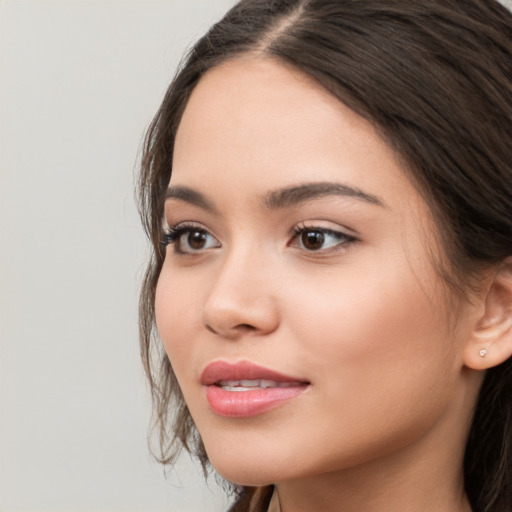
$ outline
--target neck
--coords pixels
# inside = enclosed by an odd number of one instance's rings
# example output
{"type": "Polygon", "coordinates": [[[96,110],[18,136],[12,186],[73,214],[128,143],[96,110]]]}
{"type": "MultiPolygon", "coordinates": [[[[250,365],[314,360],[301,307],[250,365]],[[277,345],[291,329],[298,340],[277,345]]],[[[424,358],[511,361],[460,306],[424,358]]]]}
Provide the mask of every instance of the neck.
{"type": "Polygon", "coordinates": [[[275,486],[282,512],[311,512],[321,510],[325,512],[362,512],[393,512],[399,510],[410,512],[472,512],[464,491],[461,477],[457,483],[444,481],[439,477],[425,481],[423,475],[405,474],[397,475],[388,471],[370,481],[353,473],[349,476],[331,475],[319,476],[306,482],[281,483],[275,486]]]}
{"type": "Polygon", "coordinates": [[[311,512],[321,510],[325,512],[392,512],[405,510],[409,512],[472,512],[464,491],[462,466],[465,436],[461,436],[461,442],[452,445],[451,449],[445,449],[451,444],[439,443],[439,437],[430,432],[421,439],[397,452],[349,469],[277,483],[276,490],[282,512],[311,512]]]}

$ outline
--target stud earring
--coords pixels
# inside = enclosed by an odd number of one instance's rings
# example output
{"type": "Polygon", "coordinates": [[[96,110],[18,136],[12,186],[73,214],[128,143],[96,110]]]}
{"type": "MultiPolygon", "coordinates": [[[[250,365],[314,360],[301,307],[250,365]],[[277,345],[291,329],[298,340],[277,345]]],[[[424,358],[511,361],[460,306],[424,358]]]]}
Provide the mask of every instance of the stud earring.
{"type": "Polygon", "coordinates": [[[487,350],[485,349],[481,349],[479,352],[480,357],[484,358],[486,356],[487,352],[487,350]]]}

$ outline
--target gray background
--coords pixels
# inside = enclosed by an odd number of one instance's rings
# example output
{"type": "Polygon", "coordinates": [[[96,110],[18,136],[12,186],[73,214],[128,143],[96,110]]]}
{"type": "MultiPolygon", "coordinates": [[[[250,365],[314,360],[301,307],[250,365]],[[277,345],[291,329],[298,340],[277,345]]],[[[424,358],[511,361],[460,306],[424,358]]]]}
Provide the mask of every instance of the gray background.
{"type": "Polygon", "coordinates": [[[149,412],[148,394],[139,360],[137,334],[137,293],[146,251],[133,200],[132,175],[142,135],[160,101],[184,49],[231,5],[235,0],[111,1],[4,0],[0,2],[0,344],[0,512],[82,512],[224,511],[228,503],[212,483],[207,489],[198,470],[185,459],[166,481],[160,467],[149,457],[146,441],[149,412]]]}
{"type": "Polygon", "coordinates": [[[235,2],[231,0],[133,1],[7,1],[0,2],[0,287],[1,335],[0,511],[9,512],[221,511],[227,504],[206,488],[198,471],[185,462],[165,480],[161,467],[151,460],[146,441],[149,413],[148,394],[139,359],[137,333],[137,295],[146,248],[133,200],[132,175],[142,135],[158,106],[184,49],[235,2]]]}

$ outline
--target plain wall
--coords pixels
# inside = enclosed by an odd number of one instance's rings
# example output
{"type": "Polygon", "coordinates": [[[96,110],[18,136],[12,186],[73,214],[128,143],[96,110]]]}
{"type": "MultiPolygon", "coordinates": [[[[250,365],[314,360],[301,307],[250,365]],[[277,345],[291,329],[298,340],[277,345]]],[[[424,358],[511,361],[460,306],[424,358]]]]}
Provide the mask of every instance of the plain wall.
{"type": "Polygon", "coordinates": [[[139,359],[137,335],[137,295],[146,249],[133,199],[133,170],[142,135],[157,108],[184,49],[231,5],[234,0],[111,1],[5,0],[0,3],[0,355],[0,512],[82,512],[224,511],[228,502],[213,484],[206,489],[199,471],[185,460],[166,480],[161,469],[149,456],[146,441],[149,413],[149,398],[139,359]]]}
{"type": "Polygon", "coordinates": [[[146,244],[134,205],[132,176],[142,135],[158,106],[185,48],[235,2],[231,0],[105,1],[6,0],[0,3],[0,280],[1,342],[0,511],[9,512],[225,511],[227,501],[205,487],[200,473],[185,462],[165,480],[162,468],[151,460],[146,441],[149,418],[149,397],[139,358],[137,326],[137,295],[146,253],[146,244]]]}

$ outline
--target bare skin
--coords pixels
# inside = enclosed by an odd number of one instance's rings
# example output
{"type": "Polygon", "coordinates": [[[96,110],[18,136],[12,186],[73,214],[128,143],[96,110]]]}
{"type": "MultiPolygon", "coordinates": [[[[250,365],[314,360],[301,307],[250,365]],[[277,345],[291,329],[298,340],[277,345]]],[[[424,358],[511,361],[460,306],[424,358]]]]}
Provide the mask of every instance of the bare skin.
{"type": "Polygon", "coordinates": [[[170,192],[165,211],[167,225],[181,230],[169,245],[156,293],[157,325],[192,416],[214,467],[227,479],[242,485],[276,485],[282,512],[338,511],[351,512],[470,512],[463,488],[462,460],[469,423],[483,374],[473,343],[473,332],[482,314],[482,302],[462,303],[456,326],[447,313],[449,290],[432,266],[430,248],[439,251],[429,208],[407,178],[399,160],[368,123],[303,74],[266,58],[248,57],[217,66],[200,81],[187,105],[177,135],[170,192]],[[307,382],[304,392],[270,410],[248,417],[225,417],[211,409],[200,376],[207,365],[218,360],[232,362],[248,361],[307,382]]]}

